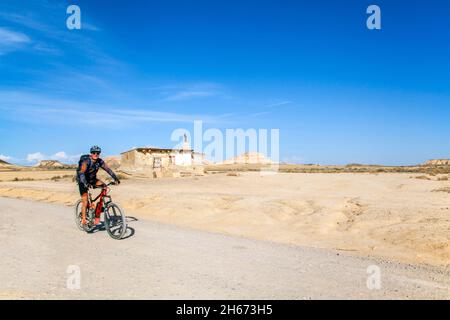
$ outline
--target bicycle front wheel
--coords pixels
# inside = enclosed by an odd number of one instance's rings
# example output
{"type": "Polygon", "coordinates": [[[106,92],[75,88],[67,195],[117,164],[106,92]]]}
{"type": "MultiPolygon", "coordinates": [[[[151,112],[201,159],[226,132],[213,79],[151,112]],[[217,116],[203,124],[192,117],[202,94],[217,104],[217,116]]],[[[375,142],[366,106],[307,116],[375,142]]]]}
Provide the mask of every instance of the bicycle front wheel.
{"type": "Polygon", "coordinates": [[[79,229],[82,231],[84,231],[84,229],[82,225],[82,201],[81,199],[77,201],[75,205],[75,221],[78,228],[79,229]]]}
{"type": "Polygon", "coordinates": [[[119,240],[123,238],[127,230],[126,217],[123,210],[116,204],[110,202],[105,209],[104,215],[105,227],[109,235],[114,239],[119,240]]]}

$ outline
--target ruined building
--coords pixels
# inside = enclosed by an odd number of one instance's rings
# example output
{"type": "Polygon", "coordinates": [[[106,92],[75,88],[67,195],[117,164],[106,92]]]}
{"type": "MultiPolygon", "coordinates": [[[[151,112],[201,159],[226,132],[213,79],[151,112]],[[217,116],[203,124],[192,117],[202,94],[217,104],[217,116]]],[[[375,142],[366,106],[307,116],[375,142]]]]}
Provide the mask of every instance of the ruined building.
{"type": "Polygon", "coordinates": [[[203,163],[204,155],[193,150],[187,140],[185,135],[183,147],[180,149],[172,149],[153,147],[145,147],[135,148],[125,152],[121,153],[121,163],[120,170],[126,173],[140,175],[156,177],[169,176],[175,177],[180,176],[185,176],[203,174],[203,163]]]}

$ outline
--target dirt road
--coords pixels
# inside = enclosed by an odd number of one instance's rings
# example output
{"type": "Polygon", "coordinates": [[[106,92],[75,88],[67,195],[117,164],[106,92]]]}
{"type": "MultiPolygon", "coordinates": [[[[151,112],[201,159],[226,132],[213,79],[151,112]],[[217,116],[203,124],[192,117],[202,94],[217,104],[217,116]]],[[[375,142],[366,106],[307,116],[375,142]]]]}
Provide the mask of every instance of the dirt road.
{"type": "MultiPolygon", "coordinates": [[[[64,206],[12,199],[0,198],[0,298],[7,299],[121,299],[317,299],[330,298],[355,299],[436,298],[450,299],[450,277],[443,269],[418,267],[380,260],[351,257],[331,251],[252,240],[181,228],[144,220],[134,221],[130,218],[129,226],[136,231],[123,241],[112,240],[103,230],[92,234],[85,234],[75,227],[72,210],[64,206]],[[380,268],[381,288],[370,290],[367,285],[369,265],[374,270],[380,268]],[[80,289],[74,288],[74,276],[80,270],[80,289]]],[[[371,279],[376,279],[376,273],[371,279]]]]}

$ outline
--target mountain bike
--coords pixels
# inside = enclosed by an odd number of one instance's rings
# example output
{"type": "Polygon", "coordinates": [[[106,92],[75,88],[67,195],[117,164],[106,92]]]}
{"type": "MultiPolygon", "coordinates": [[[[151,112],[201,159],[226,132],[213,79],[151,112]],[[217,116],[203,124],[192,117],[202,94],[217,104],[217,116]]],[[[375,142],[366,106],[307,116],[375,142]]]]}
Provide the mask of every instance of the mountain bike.
{"type": "Polygon", "coordinates": [[[126,217],[123,210],[116,204],[112,202],[112,198],[109,194],[110,190],[109,186],[114,185],[114,182],[110,182],[103,187],[99,195],[93,199],[90,189],[88,191],[88,204],[86,210],[86,225],[82,226],[82,199],[78,200],[75,205],[75,221],[79,229],[88,233],[93,231],[96,227],[95,218],[101,218],[102,213],[105,228],[110,236],[114,239],[119,240],[123,238],[127,230],[126,217]],[[94,203],[98,200],[98,203],[94,203]]]}

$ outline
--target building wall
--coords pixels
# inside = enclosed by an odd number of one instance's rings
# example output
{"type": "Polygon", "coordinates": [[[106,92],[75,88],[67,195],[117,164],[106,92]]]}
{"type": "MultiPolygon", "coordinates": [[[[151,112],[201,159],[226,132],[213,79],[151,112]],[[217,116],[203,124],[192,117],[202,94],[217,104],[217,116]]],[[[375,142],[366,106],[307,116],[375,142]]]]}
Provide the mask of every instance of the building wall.
{"type": "Polygon", "coordinates": [[[203,165],[204,163],[204,154],[195,152],[193,154],[192,164],[198,166],[203,165]]]}
{"type": "Polygon", "coordinates": [[[121,154],[121,166],[125,168],[129,168],[135,166],[135,158],[136,152],[137,151],[134,150],[121,154]]]}
{"type": "Polygon", "coordinates": [[[135,164],[137,167],[148,168],[153,168],[154,160],[154,154],[150,153],[145,153],[136,151],[136,159],[135,164]]]}
{"type": "Polygon", "coordinates": [[[190,150],[183,150],[179,151],[177,150],[169,152],[159,151],[152,151],[148,152],[142,151],[132,150],[121,154],[121,168],[122,170],[151,175],[154,177],[167,176],[174,176],[173,174],[181,172],[186,172],[194,168],[193,166],[200,168],[203,164],[203,154],[195,153],[190,150]]]}
{"type": "Polygon", "coordinates": [[[187,151],[182,151],[180,152],[175,154],[175,165],[184,166],[191,166],[192,164],[192,154],[190,151],[186,152],[187,151]]]}

